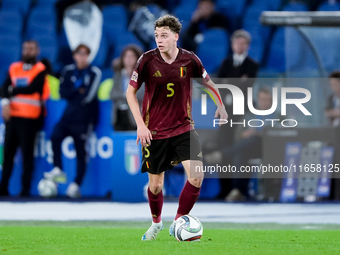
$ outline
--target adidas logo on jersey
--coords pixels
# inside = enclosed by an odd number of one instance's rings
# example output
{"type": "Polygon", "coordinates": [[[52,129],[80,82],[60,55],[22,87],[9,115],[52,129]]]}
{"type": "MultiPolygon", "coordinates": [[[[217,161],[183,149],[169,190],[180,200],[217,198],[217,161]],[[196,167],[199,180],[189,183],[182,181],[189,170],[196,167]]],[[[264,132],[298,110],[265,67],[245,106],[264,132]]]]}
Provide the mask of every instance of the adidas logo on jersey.
{"type": "Polygon", "coordinates": [[[153,74],[153,77],[162,77],[162,76],[159,70],[157,72],[153,74]]]}

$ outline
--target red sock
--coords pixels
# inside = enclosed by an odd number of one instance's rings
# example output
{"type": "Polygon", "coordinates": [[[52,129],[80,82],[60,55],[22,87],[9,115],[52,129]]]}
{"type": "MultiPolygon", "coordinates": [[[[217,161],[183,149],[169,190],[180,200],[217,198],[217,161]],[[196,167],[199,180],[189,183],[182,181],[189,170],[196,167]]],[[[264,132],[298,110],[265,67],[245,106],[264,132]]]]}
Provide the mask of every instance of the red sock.
{"type": "Polygon", "coordinates": [[[179,205],[176,217],[175,218],[176,221],[180,216],[184,215],[189,214],[194,205],[197,200],[200,193],[200,188],[198,188],[189,183],[189,181],[187,181],[180,195],[179,200],[179,205]]]}
{"type": "Polygon", "coordinates": [[[163,194],[161,190],[157,195],[155,195],[151,192],[149,188],[148,187],[148,191],[149,205],[150,207],[153,220],[154,223],[159,223],[161,220],[161,214],[163,203],[163,194]]]}

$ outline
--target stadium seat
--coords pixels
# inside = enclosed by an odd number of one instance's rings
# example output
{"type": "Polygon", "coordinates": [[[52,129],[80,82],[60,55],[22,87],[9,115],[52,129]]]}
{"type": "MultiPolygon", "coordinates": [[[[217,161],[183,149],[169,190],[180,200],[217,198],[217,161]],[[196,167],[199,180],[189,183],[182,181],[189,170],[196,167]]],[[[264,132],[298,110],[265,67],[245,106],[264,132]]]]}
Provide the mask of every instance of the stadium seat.
{"type": "Polygon", "coordinates": [[[306,58],[305,53],[306,53],[308,49],[307,45],[303,43],[303,39],[299,34],[294,28],[287,27],[286,29],[285,27],[285,43],[286,65],[286,71],[290,72],[307,71],[306,64],[305,62],[306,58]]]}
{"type": "Polygon", "coordinates": [[[216,10],[217,10],[225,14],[227,14],[228,17],[235,16],[241,16],[246,5],[247,1],[245,0],[217,0],[216,3],[216,10]]]}
{"type": "Polygon", "coordinates": [[[268,57],[267,61],[266,66],[267,69],[279,72],[284,72],[285,70],[285,54],[284,49],[285,51],[284,42],[284,28],[280,27],[275,32],[269,48],[268,57]]]}
{"type": "MultiPolygon", "coordinates": [[[[194,11],[196,8],[198,4],[198,0],[180,0],[180,4],[179,2],[178,6],[184,6],[188,9],[190,9],[194,11]]],[[[190,15],[190,17],[192,13],[191,11],[190,15]]]]}
{"type": "Polygon", "coordinates": [[[223,14],[229,19],[230,25],[231,30],[234,30],[238,28],[246,5],[247,0],[217,0],[216,3],[216,10],[223,14]]]}
{"type": "MultiPolygon", "coordinates": [[[[178,6],[180,2],[180,0],[167,0],[165,1],[166,3],[166,9],[171,12],[177,7],[175,6],[178,6]]],[[[191,2],[187,0],[186,2],[191,2]]]]}
{"type": "Polygon", "coordinates": [[[256,1],[252,1],[252,6],[257,6],[265,10],[275,11],[279,10],[280,7],[282,3],[282,0],[269,0],[271,1],[265,0],[254,0],[256,1]]]}
{"type": "Polygon", "coordinates": [[[8,69],[10,64],[16,61],[19,61],[21,57],[21,42],[22,44],[21,38],[16,35],[12,35],[8,36],[0,35],[0,54],[1,58],[0,65],[0,72],[5,73],[8,69]]]}
{"type": "Polygon", "coordinates": [[[204,38],[203,43],[199,44],[197,50],[197,54],[200,58],[208,73],[213,73],[217,71],[222,61],[227,55],[229,47],[229,41],[228,34],[222,29],[210,29],[203,33],[204,38]]]}
{"type": "Polygon", "coordinates": [[[110,5],[105,7],[104,7],[102,11],[103,13],[103,28],[104,34],[105,32],[108,37],[109,41],[114,41],[123,33],[127,30],[128,25],[128,21],[127,12],[124,6],[122,5],[110,5]]]}
{"type": "Polygon", "coordinates": [[[50,7],[54,8],[55,5],[58,0],[39,0],[36,4],[36,6],[47,8],[52,8],[50,7]]]}
{"type": "Polygon", "coordinates": [[[106,67],[108,54],[109,46],[109,44],[105,35],[106,34],[103,34],[101,40],[98,52],[92,63],[94,65],[100,68],[106,67]]]}
{"type": "Polygon", "coordinates": [[[263,6],[255,5],[251,5],[246,11],[243,20],[242,28],[246,30],[253,35],[260,35],[263,37],[263,41],[265,41],[269,38],[271,30],[271,27],[262,25],[259,20],[261,15],[262,11],[269,10],[269,8],[265,9],[264,8],[263,6]]]}
{"type": "Polygon", "coordinates": [[[56,29],[57,25],[56,20],[56,15],[54,9],[50,8],[40,7],[35,7],[31,12],[29,16],[27,25],[26,36],[24,36],[28,39],[35,36],[35,34],[41,34],[54,36],[56,33],[56,29]]]}
{"type": "Polygon", "coordinates": [[[37,41],[38,41],[40,48],[40,55],[37,57],[40,59],[45,58],[49,59],[49,60],[52,64],[56,62],[58,54],[58,49],[59,49],[58,45],[57,41],[58,42],[57,38],[54,36],[41,34],[36,34],[31,38],[37,41]]]}
{"type": "Polygon", "coordinates": [[[318,7],[318,11],[340,11],[340,4],[336,2],[333,3],[325,2],[323,3],[318,7]]]}
{"type": "Polygon", "coordinates": [[[252,34],[252,40],[249,51],[249,56],[254,59],[254,60],[260,64],[262,63],[264,53],[265,45],[265,41],[264,41],[262,36],[258,34],[252,34]]]}
{"type": "Polygon", "coordinates": [[[177,17],[178,17],[179,21],[182,23],[182,27],[181,34],[185,32],[188,28],[190,24],[191,17],[191,13],[195,10],[192,10],[190,6],[181,5],[174,9],[173,14],[174,15],[177,17]]]}
{"type": "Polygon", "coordinates": [[[116,41],[115,40],[114,47],[113,56],[111,60],[117,57],[119,57],[123,49],[129,44],[135,44],[139,46],[144,52],[144,47],[136,37],[132,33],[127,31],[123,35],[122,33],[116,41]]]}
{"type": "Polygon", "coordinates": [[[2,0],[1,10],[5,12],[19,10],[21,14],[21,15],[26,16],[29,10],[31,4],[31,0],[2,0]]]}
{"type": "Polygon", "coordinates": [[[290,3],[283,8],[283,11],[292,11],[296,12],[301,11],[308,11],[308,9],[307,5],[301,2],[293,2],[291,3],[290,3]]]}
{"type": "Polygon", "coordinates": [[[165,10],[160,7],[159,5],[155,4],[148,4],[147,7],[152,14],[158,17],[158,15],[159,17],[161,13],[165,11],[165,10]]]}
{"type": "Polygon", "coordinates": [[[5,34],[9,34],[7,33],[19,35],[21,36],[23,28],[23,17],[18,10],[14,10],[8,11],[2,10],[0,13],[0,33],[5,34]]]}

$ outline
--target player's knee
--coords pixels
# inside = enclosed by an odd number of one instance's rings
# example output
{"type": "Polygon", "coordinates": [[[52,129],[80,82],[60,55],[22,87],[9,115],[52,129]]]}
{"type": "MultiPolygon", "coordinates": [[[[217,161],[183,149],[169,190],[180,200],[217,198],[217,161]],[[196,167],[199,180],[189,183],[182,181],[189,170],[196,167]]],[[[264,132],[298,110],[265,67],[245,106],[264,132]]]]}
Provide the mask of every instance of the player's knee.
{"type": "Polygon", "coordinates": [[[190,178],[187,180],[191,183],[190,184],[198,188],[201,187],[203,181],[203,177],[201,178],[190,178]]]}
{"type": "Polygon", "coordinates": [[[149,188],[151,192],[155,195],[156,195],[161,192],[163,187],[163,183],[162,182],[159,182],[155,183],[150,183],[149,188]]]}

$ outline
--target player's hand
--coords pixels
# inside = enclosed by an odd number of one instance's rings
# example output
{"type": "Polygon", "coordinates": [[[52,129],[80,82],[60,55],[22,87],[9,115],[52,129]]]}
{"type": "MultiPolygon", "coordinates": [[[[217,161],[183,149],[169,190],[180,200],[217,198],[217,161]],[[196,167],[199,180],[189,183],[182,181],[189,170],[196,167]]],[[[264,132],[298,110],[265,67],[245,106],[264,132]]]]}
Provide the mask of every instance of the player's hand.
{"type": "Polygon", "coordinates": [[[150,130],[144,125],[137,127],[137,145],[139,144],[139,140],[144,148],[151,144],[152,136],[150,130]]]}
{"type": "Polygon", "coordinates": [[[5,121],[9,121],[10,119],[10,105],[4,105],[2,108],[2,116],[5,121]]]}
{"type": "MultiPolygon", "coordinates": [[[[218,116],[220,116],[220,120],[227,120],[228,119],[228,115],[226,111],[224,106],[219,106],[221,107],[218,107],[215,113],[215,114],[214,118],[218,118],[218,116]]],[[[222,125],[222,122],[220,121],[219,127],[220,126],[222,125]]]]}

